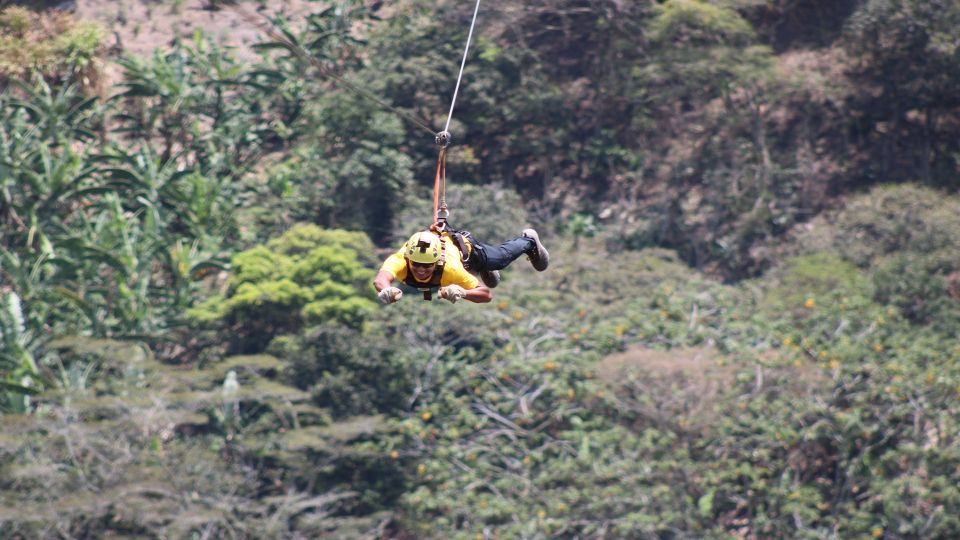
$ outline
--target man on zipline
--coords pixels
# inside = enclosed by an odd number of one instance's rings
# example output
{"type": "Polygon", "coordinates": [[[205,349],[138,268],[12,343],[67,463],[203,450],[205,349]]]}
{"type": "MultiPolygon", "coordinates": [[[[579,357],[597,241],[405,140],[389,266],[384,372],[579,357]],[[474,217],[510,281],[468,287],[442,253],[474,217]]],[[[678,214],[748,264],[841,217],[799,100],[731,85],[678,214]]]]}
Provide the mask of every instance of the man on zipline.
{"type": "Polygon", "coordinates": [[[439,288],[439,297],[454,303],[461,298],[477,303],[489,302],[492,298],[491,290],[500,282],[500,271],[525,253],[537,271],[543,271],[549,266],[549,254],[540,241],[538,233],[533,229],[525,229],[520,237],[509,240],[499,246],[495,246],[475,241],[468,232],[452,230],[442,226],[440,233],[427,230],[415,233],[400,249],[385,260],[374,280],[379,299],[386,304],[394,303],[402,297],[402,291],[392,285],[395,279],[422,292],[425,300],[430,300],[433,289],[439,288]],[[471,272],[476,273],[480,278],[475,277],[471,272]]]}

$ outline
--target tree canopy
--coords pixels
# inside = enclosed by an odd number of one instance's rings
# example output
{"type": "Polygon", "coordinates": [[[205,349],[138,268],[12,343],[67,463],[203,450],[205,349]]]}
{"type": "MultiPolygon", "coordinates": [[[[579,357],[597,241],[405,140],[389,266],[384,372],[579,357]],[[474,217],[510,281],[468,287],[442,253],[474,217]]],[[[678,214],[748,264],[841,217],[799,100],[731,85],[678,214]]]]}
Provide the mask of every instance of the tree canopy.
{"type": "Polygon", "coordinates": [[[143,4],[165,20],[208,25],[195,31],[172,25],[169,40],[149,55],[130,55],[119,45],[143,29],[123,10],[93,20],[32,1],[0,9],[0,537],[31,538],[927,538],[960,537],[960,355],[955,332],[960,322],[960,104],[954,91],[960,84],[960,4],[941,0],[810,2],[726,0],[484,2],[464,71],[447,163],[451,224],[494,244],[535,225],[554,257],[548,272],[535,272],[522,258],[506,269],[489,305],[424,302],[412,294],[390,307],[379,305],[371,283],[381,261],[411,232],[430,224],[436,144],[410,117],[444,125],[474,3],[340,0],[285,13],[264,2],[174,1],[143,4]],[[218,40],[215,25],[251,25],[225,15],[239,7],[265,15],[254,44],[218,40]]]}

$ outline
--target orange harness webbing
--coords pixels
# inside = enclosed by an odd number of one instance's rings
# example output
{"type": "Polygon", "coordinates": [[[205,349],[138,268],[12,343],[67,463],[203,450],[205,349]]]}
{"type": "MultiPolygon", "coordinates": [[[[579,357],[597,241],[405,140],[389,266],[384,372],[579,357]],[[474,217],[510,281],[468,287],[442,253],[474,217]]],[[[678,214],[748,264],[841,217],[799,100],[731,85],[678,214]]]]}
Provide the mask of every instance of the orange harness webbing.
{"type": "Polygon", "coordinates": [[[430,228],[436,232],[442,232],[446,225],[446,220],[450,214],[446,204],[445,196],[446,192],[446,169],[445,165],[446,151],[451,139],[449,132],[444,131],[437,134],[435,141],[440,147],[435,174],[435,179],[433,197],[433,224],[430,228]]]}

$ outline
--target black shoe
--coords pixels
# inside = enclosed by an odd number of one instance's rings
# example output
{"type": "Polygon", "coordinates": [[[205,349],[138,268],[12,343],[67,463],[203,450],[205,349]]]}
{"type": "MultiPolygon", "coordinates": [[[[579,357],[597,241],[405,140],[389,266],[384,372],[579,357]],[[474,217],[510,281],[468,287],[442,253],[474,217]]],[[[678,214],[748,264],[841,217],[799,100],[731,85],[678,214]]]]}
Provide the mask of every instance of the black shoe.
{"type": "Polygon", "coordinates": [[[533,229],[525,229],[522,233],[523,236],[534,240],[535,244],[535,248],[527,253],[529,259],[533,267],[538,271],[542,271],[546,270],[549,264],[549,253],[540,241],[538,233],[533,229]]]}
{"type": "Polygon", "coordinates": [[[484,284],[489,288],[495,288],[499,284],[501,280],[501,276],[499,270],[484,270],[479,272],[479,277],[484,284]]]}

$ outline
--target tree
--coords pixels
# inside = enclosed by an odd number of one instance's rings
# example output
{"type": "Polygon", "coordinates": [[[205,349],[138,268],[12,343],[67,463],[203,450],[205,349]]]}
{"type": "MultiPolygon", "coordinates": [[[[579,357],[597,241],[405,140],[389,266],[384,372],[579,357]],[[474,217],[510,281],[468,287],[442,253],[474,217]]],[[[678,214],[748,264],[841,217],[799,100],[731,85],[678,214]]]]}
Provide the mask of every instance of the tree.
{"type": "Polygon", "coordinates": [[[0,492],[6,504],[0,512],[0,528],[7,534],[25,536],[128,534],[181,537],[203,534],[244,538],[311,536],[355,537],[377,528],[383,519],[366,492],[379,482],[402,486],[388,462],[365,450],[384,427],[379,417],[357,417],[341,423],[330,422],[324,410],[309,403],[307,393],[281,383],[282,361],[265,355],[218,358],[204,369],[175,368],[158,361],[144,343],[72,337],[52,341],[47,349],[58,372],[44,399],[42,415],[4,415],[4,435],[16,433],[16,437],[0,437],[4,469],[0,492]],[[370,483],[353,476],[359,467],[370,471],[370,483]]]}
{"type": "Polygon", "coordinates": [[[853,107],[856,112],[856,135],[862,139],[862,147],[874,149],[864,153],[862,160],[863,179],[872,182],[898,181],[904,178],[915,178],[929,185],[952,187],[957,185],[957,155],[960,145],[954,129],[960,110],[960,100],[955,91],[960,79],[960,67],[957,62],[956,28],[960,25],[960,6],[948,0],[908,0],[904,2],[869,0],[850,18],[843,43],[855,60],[850,67],[850,74],[864,90],[853,96],[853,107]]]}
{"type": "Polygon", "coordinates": [[[297,333],[305,326],[322,322],[333,322],[351,328],[359,328],[375,306],[367,293],[374,273],[370,266],[373,249],[369,240],[363,233],[321,229],[315,225],[300,224],[265,245],[258,246],[234,255],[231,260],[231,273],[225,293],[214,295],[189,311],[190,316],[196,323],[221,325],[232,330],[230,350],[235,353],[260,353],[272,338],[282,334],[297,333]]]}

